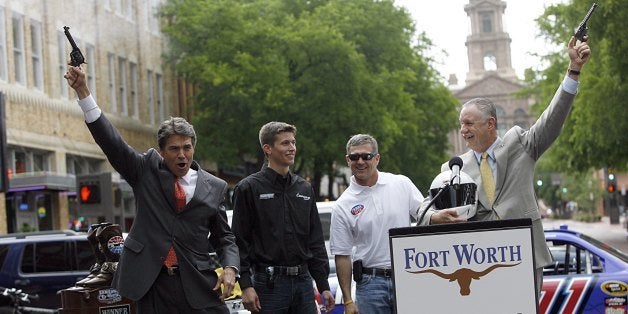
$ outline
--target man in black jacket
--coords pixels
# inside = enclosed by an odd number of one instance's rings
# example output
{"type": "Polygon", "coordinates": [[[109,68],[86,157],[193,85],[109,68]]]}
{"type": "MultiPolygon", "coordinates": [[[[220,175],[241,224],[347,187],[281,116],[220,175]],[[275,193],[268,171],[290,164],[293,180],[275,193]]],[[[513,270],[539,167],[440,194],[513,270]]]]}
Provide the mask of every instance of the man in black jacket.
{"type": "Polygon", "coordinates": [[[262,127],[259,133],[260,144],[268,162],[260,171],[245,178],[236,186],[233,196],[234,213],[232,226],[240,252],[241,265],[239,282],[243,292],[243,304],[248,311],[264,313],[316,313],[312,277],[323,296],[327,310],[331,310],[335,304],[327,280],[329,273],[329,263],[324,242],[324,238],[313,190],[310,184],[302,178],[290,172],[289,167],[294,164],[296,152],[296,127],[282,122],[269,122],[262,127]]]}

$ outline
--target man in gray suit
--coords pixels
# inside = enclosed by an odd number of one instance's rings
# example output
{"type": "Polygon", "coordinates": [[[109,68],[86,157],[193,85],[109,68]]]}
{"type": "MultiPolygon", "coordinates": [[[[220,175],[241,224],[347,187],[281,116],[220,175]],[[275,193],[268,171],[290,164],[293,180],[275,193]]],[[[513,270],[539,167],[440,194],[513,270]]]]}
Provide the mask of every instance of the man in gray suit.
{"type": "Polygon", "coordinates": [[[78,103],[83,111],[88,128],[115,170],[119,172],[133,189],[136,200],[137,214],[132,227],[124,243],[124,247],[112,284],[121,295],[137,302],[138,313],[229,313],[223,299],[231,294],[235,283],[236,273],[239,263],[239,255],[234,236],[228,225],[224,204],[227,188],[227,183],[205,171],[193,160],[196,137],[193,127],[184,118],[172,118],[162,123],[157,134],[159,150],[151,149],[142,154],[135,152],[121,137],[119,133],[100,110],[87,87],[85,75],[80,67],[70,67],[65,77],[79,97],[78,103]],[[225,267],[223,274],[218,277],[208,251],[209,244],[219,252],[221,262],[225,267]]]}
{"type": "MultiPolygon", "coordinates": [[[[473,220],[489,220],[531,218],[534,240],[537,288],[539,293],[542,285],[542,271],[544,266],[553,261],[547,246],[533,187],[533,178],[535,163],[557,138],[569,113],[577,91],[579,74],[584,64],[589,60],[591,52],[587,42],[578,42],[573,36],[568,43],[568,53],[570,62],[567,74],[548,107],[528,131],[517,126],[513,127],[502,138],[497,135],[497,119],[495,106],[490,100],[481,98],[472,99],[463,105],[460,114],[460,132],[470,150],[461,156],[463,163],[462,171],[466,173],[477,183],[479,191],[477,213],[473,220]],[[483,158],[485,159],[486,171],[481,171],[483,158]],[[484,178],[481,172],[488,173],[484,178]]],[[[429,209],[421,224],[437,224],[465,221],[458,217],[456,211],[452,209],[437,211],[429,209]]],[[[423,212],[430,200],[426,198],[420,211],[423,212]]],[[[446,162],[441,168],[442,172],[450,169],[446,162]]]]}

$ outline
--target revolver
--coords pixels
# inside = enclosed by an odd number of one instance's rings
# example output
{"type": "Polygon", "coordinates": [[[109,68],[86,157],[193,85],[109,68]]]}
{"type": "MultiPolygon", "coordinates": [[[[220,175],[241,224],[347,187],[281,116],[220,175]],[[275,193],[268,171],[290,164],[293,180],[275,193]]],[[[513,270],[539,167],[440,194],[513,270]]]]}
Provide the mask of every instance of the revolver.
{"type": "Polygon", "coordinates": [[[594,3],[593,3],[590,9],[583,20],[579,25],[574,34],[574,37],[582,42],[587,34],[588,32],[588,28],[586,24],[589,19],[596,8],[598,4],[594,3]]]}
{"type": "Polygon", "coordinates": [[[72,52],[71,50],[70,57],[71,61],[70,61],[69,65],[74,66],[79,66],[84,63],[86,63],[83,55],[78,47],[74,41],[69,31],[69,27],[65,26],[64,27],[64,32],[70,43],[72,47],[72,52]]]}

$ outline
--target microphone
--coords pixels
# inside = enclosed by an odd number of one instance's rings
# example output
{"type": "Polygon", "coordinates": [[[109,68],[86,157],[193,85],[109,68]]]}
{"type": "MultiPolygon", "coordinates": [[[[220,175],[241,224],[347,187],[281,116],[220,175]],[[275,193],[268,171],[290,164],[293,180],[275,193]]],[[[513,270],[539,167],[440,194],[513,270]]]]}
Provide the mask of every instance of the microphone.
{"type": "Polygon", "coordinates": [[[460,171],[463,165],[463,162],[461,158],[457,156],[450,158],[449,165],[449,167],[451,171],[451,183],[454,187],[454,189],[457,189],[460,183],[460,171]]]}
{"type": "Polygon", "coordinates": [[[458,190],[460,186],[460,170],[463,166],[463,162],[461,158],[457,156],[455,156],[450,159],[449,164],[451,171],[450,184],[452,188],[450,192],[450,200],[452,205],[457,204],[457,196],[458,190]]]}

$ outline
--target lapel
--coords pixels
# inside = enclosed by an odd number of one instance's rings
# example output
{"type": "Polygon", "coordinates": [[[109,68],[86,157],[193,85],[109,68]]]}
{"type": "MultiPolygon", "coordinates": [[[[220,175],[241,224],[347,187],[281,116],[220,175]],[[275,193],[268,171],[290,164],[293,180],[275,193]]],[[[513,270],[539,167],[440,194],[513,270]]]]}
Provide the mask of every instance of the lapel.
{"type": "Polygon", "coordinates": [[[202,170],[196,161],[193,161],[191,168],[197,171],[197,180],[194,194],[192,198],[186,207],[192,208],[198,204],[204,202],[209,203],[207,199],[209,198],[212,187],[208,182],[210,179],[210,174],[202,170]]]}
{"type": "Polygon", "coordinates": [[[163,158],[160,164],[158,173],[160,184],[166,199],[172,210],[175,210],[174,182],[175,178],[173,174],[169,170],[164,163],[163,158]]]}
{"type": "Polygon", "coordinates": [[[508,151],[502,139],[498,137],[496,145],[494,149],[494,153],[497,164],[497,177],[495,187],[495,200],[499,197],[501,190],[504,185],[504,183],[506,176],[506,171],[508,163],[508,151]]]}

